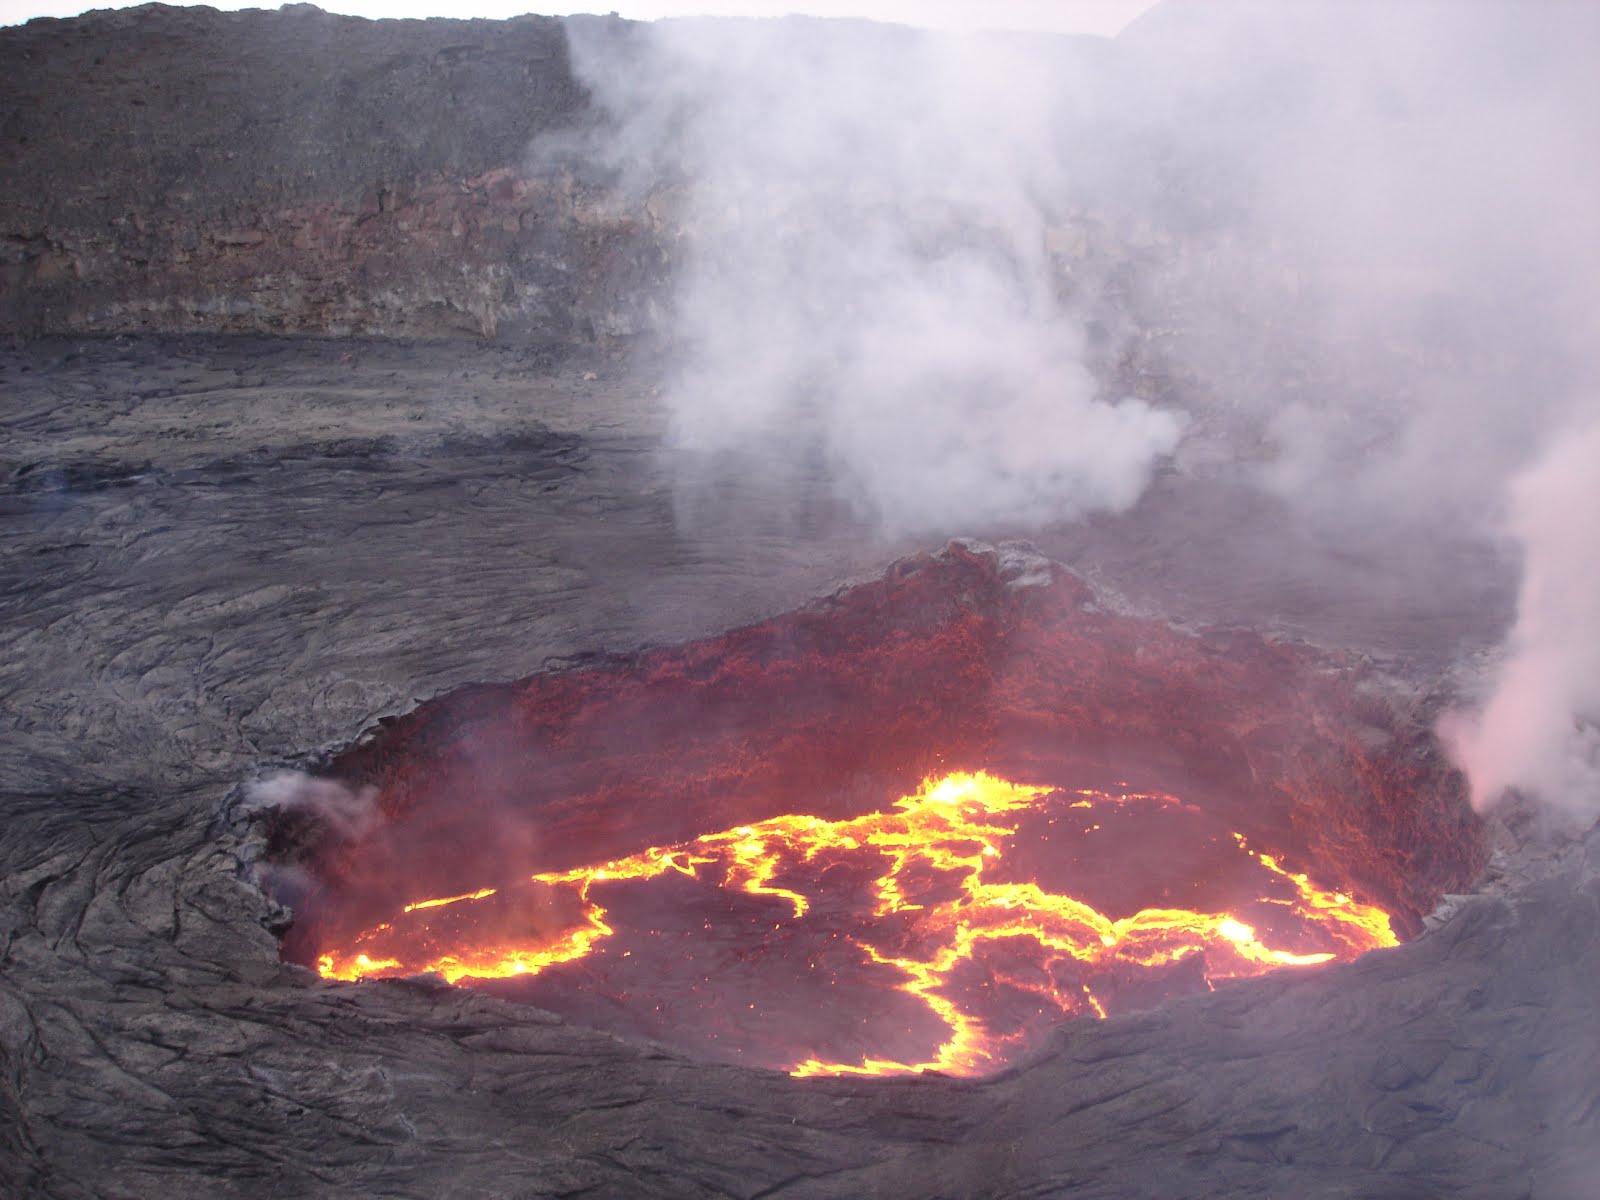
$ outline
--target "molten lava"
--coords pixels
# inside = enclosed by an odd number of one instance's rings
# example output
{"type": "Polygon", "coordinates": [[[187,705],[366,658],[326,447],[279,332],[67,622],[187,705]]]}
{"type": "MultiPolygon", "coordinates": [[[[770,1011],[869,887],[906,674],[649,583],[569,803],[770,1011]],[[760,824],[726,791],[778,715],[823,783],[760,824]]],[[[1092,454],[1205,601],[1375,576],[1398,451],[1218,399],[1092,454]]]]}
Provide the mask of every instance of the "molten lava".
{"type": "Polygon", "coordinates": [[[1235,629],[1191,630],[1121,612],[1066,569],[1022,550],[953,545],[785,614],[699,641],[559,664],[513,682],[464,686],[388,719],[317,765],[317,791],[349,800],[332,813],[306,803],[266,817],[263,880],[295,915],[282,940],[283,957],[339,979],[431,973],[616,1034],[654,1040],[691,1054],[806,1073],[986,1072],[1018,1058],[1066,1017],[1128,1013],[1236,976],[1348,957],[1420,932],[1422,914],[1476,878],[1488,851],[1462,782],[1431,735],[1432,714],[1361,659],[1235,629]]]}
{"type": "Polygon", "coordinates": [[[1289,870],[1199,809],[1170,795],[1022,786],[981,774],[950,774],[883,810],[843,819],[786,814],[597,863],[528,875],[515,883],[406,902],[386,920],[320,951],[318,970],[336,980],[431,973],[476,986],[512,986],[512,995],[570,1009],[582,1000],[652,1005],[664,1026],[692,1015],[711,1038],[727,1037],[737,1057],[801,1075],[938,1071],[967,1075],[995,1071],[1062,1016],[1107,1014],[1220,980],[1347,958],[1397,941],[1386,913],[1289,870]],[[1191,843],[1183,853],[1140,854],[1176,829],[1191,843]],[[671,998],[678,978],[688,978],[689,1006],[671,998]],[[818,1010],[846,1018],[841,1022],[814,1022],[818,1010]]]}

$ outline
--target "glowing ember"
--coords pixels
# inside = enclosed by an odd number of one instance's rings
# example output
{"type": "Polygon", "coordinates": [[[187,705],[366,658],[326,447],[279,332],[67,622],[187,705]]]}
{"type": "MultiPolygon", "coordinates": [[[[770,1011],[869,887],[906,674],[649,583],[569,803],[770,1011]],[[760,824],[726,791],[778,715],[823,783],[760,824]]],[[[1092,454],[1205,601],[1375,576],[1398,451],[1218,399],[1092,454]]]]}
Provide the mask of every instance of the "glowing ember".
{"type": "MultiPolygon", "coordinates": [[[[597,1000],[650,1002],[679,965],[704,953],[711,961],[691,976],[698,1009],[744,1007],[728,1032],[749,1044],[748,1058],[804,1075],[936,1070],[971,1075],[996,1070],[1063,1015],[1102,1015],[1219,980],[1341,959],[1396,942],[1387,913],[1340,893],[1324,891],[1233,833],[1204,827],[1199,811],[1170,796],[1020,786],[979,773],[934,779],[887,811],[841,820],[788,814],[601,863],[529,876],[518,884],[408,902],[388,921],[357,933],[344,947],[323,947],[316,964],[324,976],[340,979],[432,973],[483,987],[499,979],[555,986],[562,971],[583,968],[566,986],[592,989],[597,1000]],[[1172,863],[1177,879],[1149,879],[1157,867],[1127,859],[1128,837],[1117,842],[1125,861],[1095,863],[1102,878],[1090,892],[1136,894],[1106,884],[1106,875],[1137,875],[1144,896],[1171,900],[1116,914],[1096,909],[1072,876],[1100,854],[1094,839],[1115,813],[1132,822],[1155,811],[1197,833],[1203,861],[1172,863]],[[816,1005],[861,1014],[850,1044],[809,1030],[803,1013],[816,1005]],[[785,966],[756,973],[766,985],[742,990],[739,973],[774,957],[785,966]],[[841,999],[866,986],[873,1000],[841,999]]],[[[674,1020],[665,1000],[653,1004],[664,1024],[674,1020]]]]}

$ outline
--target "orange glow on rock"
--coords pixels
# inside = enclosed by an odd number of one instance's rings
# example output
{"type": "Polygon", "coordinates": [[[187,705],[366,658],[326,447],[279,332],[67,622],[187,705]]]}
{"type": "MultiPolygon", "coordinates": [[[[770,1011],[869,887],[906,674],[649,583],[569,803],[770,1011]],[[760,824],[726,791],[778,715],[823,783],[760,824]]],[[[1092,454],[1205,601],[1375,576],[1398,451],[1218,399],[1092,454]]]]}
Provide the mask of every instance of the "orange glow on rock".
{"type": "Polygon", "coordinates": [[[434,973],[454,983],[489,986],[583,967],[585,983],[617,1001],[650,1005],[653,979],[704,955],[694,977],[700,991],[717,991],[720,975],[755,972],[756,989],[740,995],[741,1059],[806,1075],[903,1073],[930,1070],[971,1076],[999,1069],[1063,1016],[1102,1016],[1217,981],[1348,958],[1397,941],[1387,913],[1343,893],[1326,891],[1225,829],[1201,834],[1208,867],[1166,886],[1126,840],[1107,849],[1128,856],[1126,870],[1151,873],[1150,892],[1171,902],[1111,915],[1072,895],[1071,856],[1052,853],[1059,837],[1090,847],[1117,810],[1180,814],[1193,810],[1172,796],[1018,785],[980,773],[933,778],[886,810],[834,821],[807,814],[783,815],[597,863],[531,875],[519,883],[415,900],[338,946],[322,946],[315,965],[323,976],[341,980],[434,973]],[[829,1048],[808,1043],[802,1014],[842,985],[884,998],[852,1009],[864,1030],[829,1048]],[[1219,896],[1218,878],[1236,899],[1223,910],[1201,903],[1219,896]],[[761,963],[784,962],[763,996],[761,963]],[[1197,906],[1180,905],[1185,889],[1197,906]]]}

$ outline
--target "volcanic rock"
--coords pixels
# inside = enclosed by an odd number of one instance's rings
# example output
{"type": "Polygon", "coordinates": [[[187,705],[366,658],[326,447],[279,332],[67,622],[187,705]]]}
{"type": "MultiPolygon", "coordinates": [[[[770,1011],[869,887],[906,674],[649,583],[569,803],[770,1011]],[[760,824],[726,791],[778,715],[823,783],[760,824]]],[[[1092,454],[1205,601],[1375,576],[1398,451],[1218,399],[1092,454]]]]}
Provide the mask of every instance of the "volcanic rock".
{"type": "Polygon", "coordinates": [[[42,343],[4,359],[14,458],[6,495],[5,685],[14,721],[4,754],[2,1030],[5,1189],[45,1196],[446,1194],[879,1195],[1154,1194],[1584,1196],[1594,1168],[1590,998],[1600,977],[1594,845],[1556,877],[1501,896],[1462,898],[1443,925],[1409,944],[1315,973],[1260,978],[1134,1016],[1072,1024],[1026,1063],[993,1079],[809,1080],[695,1061],[470,991],[398,982],[328,983],[278,958],[284,915],[247,878],[243,836],[219,819],[225,797],[266,763],[293,763],[428,695],[565,660],[719,632],[821,592],[848,562],[865,575],[884,550],[846,527],[824,535],[825,558],[778,539],[675,536],[628,384],[584,382],[585,363],[551,371],[506,354],[328,343],[42,343]],[[595,396],[609,395],[610,428],[595,420],[595,396]]]}
{"type": "MultiPolygon", "coordinates": [[[[1303,264],[1239,232],[1227,162],[1128,130],[1121,169],[1143,180],[1144,211],[1068,213],[1049,239],[1062,284],[1083,289],[1091,365],[1120,394],[1181,399],[1195,419],[1185,453],[1130,511],[1039,531],[1040,560],[971,546],[884,570],[927,546],[881,536],[802,461],[799,497],[760,486],[772,463],[755,453],[685,517],[658,396],[661,363],[637,343],[656,331],[679,232],[661,211],[623,206],[596,165],[526,152],[593,119],[556,21],[366,23],[302,7],[238,14],[155,6],[0,30],[0,325],[14,343],[0,352],[0,696],[0,1195],[56,1198],[270,1196],[1270,1196],[1586,1200],[1597,1191],[1600,843],[1595,834],[1551,848],[1529,819],[1492,824],[1489,884],[1471,878],[1483,852],[1427,729],[1453,695],[1444,668],[1496,641],[1510,618],[1513,564],[1475,538],[1351,540],[1329,557],[1296,511],[1218,467],[1265,454],[1251,401],[1285,402],[1363,463],[1368,425],[1325,420],[1335,398],[1402,397],[1489,356],[1473,386],[1525,397],[1571,368],[1546,307],[1509,297],[1520,341],[1480,343],[1463,319],[1483,289],[1439,288],[1416,323],[1337,353],[1303,264]],[[329,982],[281,955],[299,914],[259,886],[263,825],[239,803],[252,783],[287,767],[381,785],[412,734],[444,730],[473,704],[565,688],[623,665],[684,664],[733,630],[746,641],[949,571],[970,571],[978,613],[1029,602],[999,585],[1019,561],[1093,621],[1201,652],[1219,677],[1264,663],[1296,665],[1232,739],[1213,786],[1378,760],[1386,769],[1300,812],[1299,837],[1347,844],[1348,793],[1375,801],[1383,854],[1351,878],[1401,913],[1413,940],[1344,965],[1248,980],[1132,1014],[1065,1024],[1025,1060],[990,1078],[806,1079],[719,1063],[432,979],[329,982]],[[1343,741],[1307,740],[1298,719],[1331,698],[1343,741]],[[1249,330],[1251,354],[1183,355],[1236,325],[1249,330]],[[1417,808],[1397,781],[1413,768],[1428,785],[1417,808]]],[[[1228,723],[1191,673],[1179,714],[1192,742],[1228,723]]],[[[1234,92],[1194,84],[1227,150],[1234,92]]],[[[1137,37],[1096,58],[1142,79],[1137,37]]]]}
{"type": "Polygon", "coordinates": [[[563,170],[532,174],[521,169],[532,140],[577,120],[587,100],[569,71],[563,23],[555,19],[375,22],[325,13],[308,4],[241,14],[152,4],[74,21],[41,20],[0,32],[6,70],[0,97],[5,123],[1,242],[5,249],[0,331],[212,331],[449,336],[534,332],[543,343],[632,331],[660,257],[645,247],[634,218],[605,211],[594,181],[563,170]]]}

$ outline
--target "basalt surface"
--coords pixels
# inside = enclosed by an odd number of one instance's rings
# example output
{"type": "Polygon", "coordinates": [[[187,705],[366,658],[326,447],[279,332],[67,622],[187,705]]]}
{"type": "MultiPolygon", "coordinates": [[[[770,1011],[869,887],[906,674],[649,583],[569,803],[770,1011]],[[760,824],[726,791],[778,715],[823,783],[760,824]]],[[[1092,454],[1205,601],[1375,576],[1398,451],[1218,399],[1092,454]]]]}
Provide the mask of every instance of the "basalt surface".
{"type": "Polygon", "coordinates": [[[293,910],[283,956],[335,979],[438,975],[722,1060],[824,1073],[993,1073],[1066,1016],[1127,1012],[1268,968],[1347,959],[1415,932],[1443,894],[1475,883],[1484,863],[1482,827],[1466,806],[1462,782],[1416,715],[1391,710],[1358,661],[1235,631],[1180,634],[1165,622],[1106,611],[1083,581],[1023,547],[953,543],[939,554],[903,558],[882,578],[720,637],[441,696],[331,758],[313,778],[273,780],[248,802],[268,817],[261,881],[293,910]]]}
{"type": "MultiPolygon", "coordinates": [[[[267,766],[304,764],[437,693],[718,633],[793,608],[851,578],[872,579],[908,548],[880,544],[837,509],[764,509],[759,488],[727,496],[739,521],[676,524],[647,383],[604,355],[544,365],[519,353],[448,346],[239,340],[44,342],[6,354],[3,806],[0,840],[0,1191],[48,1197],[338,1195],[1205,1195],[1586,1197],[1596,1175],[1592,997],[1600,978],[1595,845],[1543,864],[1501,855],[1491,889],[1447,903],[1420,938],[1346,965],[1246,981],[1131,1015],[1066,1024],[1027,1060],[990,1079],[811,1080],[708,1062],[490,996],[425,981],[326,982],[278,957],[285,916],[249,879],[256,829],[227,800],[267,766]]],[[[1241,527],[1199,548],[1174,511],[1230,511],[1202,480],[1171,477],[1128,517],[1053,534],[1063,553],[1143,597],[1343,645],[1391,706],[1426,724],[1431,658],[1401,653],[1405,630],[1360,618],[1332,576],[1320,606],[1268,604],[1283,582],[1227,548],[1241,527]]],[[[1452,616],[1460,597],[1439,597],[1435,614],[1459,645],[1492,638],[1492,619],[1452,616]]]]}
{"type": "MultiPolygon", "coordinates": [[[[275,832],[248,785],[283,768],[343,771],[349,785],[386,784],[401,733],[471,727],[441,717],[530,688],[560,692],[621,664],[688,662],[699,639],[744,638],[990,552],[885,539],[777,447],[732,456],[709,483],[663,446],[674,350],[657,344],[681,238],[670,193],[624,205],[592,164],[529,151],[594,119],[558,20],[363,22],[302,7],[239,14],[155,6],[0,31],[0,479],[0,1195],[76,1198],[318,1196],[1254,1196],[1588,1200],[1600,1187],[1593,997],[1600,988],[1600,844],[1551,838],[1534,811],[1513,811],[1475,831],[1450,787],[1379,814],[1420,855],[1381,857],[1350,882],[1393,906],[1411,940],[1346,964],[1243,981],[1139,1011],[1063,1024],[1024,1058],[989,1078],[803,1079],[731,1065],[431,978],[331,982],[281,956],[295,898],[259,873],[275,832]]],[[[1323,688],[1356,698],[1339,722],[1357,749],[1321,748],[1335,766],[1380,751],[1442,780],[1428,726],[1455,696],[1451,669],[1498,644],[1511,619],[1516,564],[1466,532],[1410,536],[1404,510],[1353,509],[1343,542],[1231,466],[1267,454],[1259,412],[1385,407],[1441,378],[1528,396],[1567,370],[1556,341],[1464,337],[1447,319],[1382,330],[1350,350],[1319,310],[1318,280],[1232,217],[1237,174],[1175,142],[1160,105],[1110,139],[1141,203],[1109,212],[1093,193],[1065,198],[1047,234],[1056,287],[1086,330],[1086,365],[1108,390],[1183,407],[1193,419],[1182,450],[1128,513],[1033,531],[1036,553],[1075,572],[1087,613],[1147,623],[1158,643],[1205,647],[1218,682],[1251,661],[1317,663],[1242,732],[1207,705],[1201,669],[1177,706],[1192,749],[1220,731],[1242,746],[1219,793],[1260,796],[1323,688]],[[1248,355],[1197,353],[1229,329],[1245,332],[1248,355]]],[[[1178,90],[1223,144],[1264,145],[1241,115],[1278,112],[1247,89],[1300,76],[1263,59],[1261,80],[1202,77],[1178,90]]],[[[1150,71],[1137,38],[1069,50],[1107,89],[1090,122],[1131,110],[1150,71]]],[[[813,715],[871,723],[870,639],[844,655],[855,705],[813,715]]],[[[1290,826],[1303,841],[1338,840],[1360,810],[1311,803],[1290,826]]],[[[1518,320],[1460,328],[1559,328],[1513,297],[1518,320]]],[[[929,747],[906,743],[893,770],[913,777],[929,747]]],[[[718,715],[733,729],[746,719],[756,690],[718,715]]],[[[1351,467],[1371,448],[1352,421],[1351,467]]],[[[1469,308],[1478,289],[1441,289],[1469,308]]]]}
{"type": "Polygon", "coordinates": [[[326,14],[309,5],[240,13],[150,5],[67,21],[42,20],[0,31],[6,71],[0,94],[5,185],[0,193],[0,331],[205,331],[393,334],[424,337],[507,335],[541,343],[638,331],[662,256],[637,214],[619,213],[583,170],[528,168],[530,144],[581,119],[588,100],[571,73],[561,20],[531,16],[511,21],[371,21],[326,14]]]}

